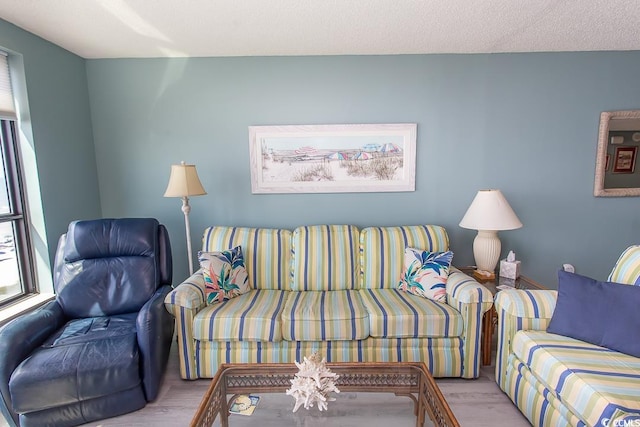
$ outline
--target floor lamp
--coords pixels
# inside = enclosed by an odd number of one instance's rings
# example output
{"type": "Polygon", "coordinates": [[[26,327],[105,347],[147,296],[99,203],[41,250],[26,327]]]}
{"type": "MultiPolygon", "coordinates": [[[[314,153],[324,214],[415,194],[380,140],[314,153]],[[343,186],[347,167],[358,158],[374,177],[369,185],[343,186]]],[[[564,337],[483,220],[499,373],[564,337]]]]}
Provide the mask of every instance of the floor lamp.
{"type": "Polygon", "coordinates": [[[189,270],[191,276],[193,273],[193,265],[191,241],[189,215],[191,208],[189,204],[189,196],[195,196],[207,194],[200,181],[197,173],[195,165],[188,165],[183,161],[179,164],[171,165],[171,170],[169,182],[163,197],[180,197],[182,200],[182,212],[184,213],[189,270]]]}
{"type": "Polygon", "coordinates": [[[521,228],[522,224],[500,190],[480,190],[472,202],[459,225],[464,228],[479,230],[474,240],[473,250],[476,266],[481,276],[489,278],[495,278],[494,271],[500,256],[501,244],[498,234],[498,230],[509,230],[521,228]]]}

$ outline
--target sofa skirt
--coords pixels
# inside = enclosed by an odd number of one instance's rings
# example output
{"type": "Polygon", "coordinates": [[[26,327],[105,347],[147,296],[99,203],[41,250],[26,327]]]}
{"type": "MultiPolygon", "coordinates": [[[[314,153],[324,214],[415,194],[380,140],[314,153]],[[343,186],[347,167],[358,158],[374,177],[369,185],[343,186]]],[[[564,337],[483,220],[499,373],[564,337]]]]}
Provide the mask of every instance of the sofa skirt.
{"type": "Polygon", "coordinates": [[[289,341],[267,342],[237,341],[224,342],[220,341],[196,341],[195,353],[198,378],[212,378],[221,363],[292,363],[317,352],[329,362],[365,362],[424,361],[434,377],[461,377],[463,369],[462,339],[458,337],[448,338],[369,338],[363,340],[345,341],[289,341]]]}
{"type": "Polygon", "coordinates": [[[532,425],[541,427],[570,426],[585,426],[586,424],[578,418],[530,372],[529,368],[511,353],[507,363],[504,391],[527,418],[532,425]]]}

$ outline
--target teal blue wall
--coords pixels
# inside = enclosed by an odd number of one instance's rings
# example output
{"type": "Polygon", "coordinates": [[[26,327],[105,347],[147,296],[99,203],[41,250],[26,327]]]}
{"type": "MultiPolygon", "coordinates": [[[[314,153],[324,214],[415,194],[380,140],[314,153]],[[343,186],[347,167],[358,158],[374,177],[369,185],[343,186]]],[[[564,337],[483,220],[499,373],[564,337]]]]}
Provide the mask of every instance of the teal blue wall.
{"type": "Polygon", "coordinates": [[[40,183],[49,252],[52,258],[55,252],[58,237],[66,231],[68,223],[73,219],[99,217],[101,213],[88,93],[85,60],[55,45],[0,19],[0,47],[18,55],[24,69],[22,75],[13,75],[12,79],[26,84],[28,96],[28,116],[22,118],[31,124],[32,135],[23,135],[32,146],[35,152],[40,183]]]}
{"type": "Polygon", "coordinates": [[[169,227],[174,248],[176,279],[187,275],[184,228],[179,199],[163,199],[171,163],[182,161],[196,164],[208,195],[192,199],[192,234],[196,251],[203,228],[215,224],[291,228],[301,224],[328,223],[352,223],[359,226],[430,223],[443,225],[449,230],[456,265],[472,264],[471,247],[475,232],[457,226],[478,189],[501,188],[525,227],[500,233],[504,252],[514,250],[523,264],[524,273],[555,287],[555,272],[563,262],[573,263],[580,273],[604,279],[625,246],[640,242],[639,198],[593,198],[593,182],[599,114],[603,110],[640,109],[640,52],[601,52],[597,53],[557,53],[454,55],[156,59],[87,60],[87,73],[103,216],[156,216],[169,227]],[[413,122],[418,124],[416,192],[405,193],[251,195],[247,127],[252,125],[384,123],[413,122]]]}
{"type": "Polygon", "coordinates": [[[179,200],[162,198],[171,164],[182,160],[195,163],[209,195],[192,199],[192,234],[196,250],[202,228],[214,224],[284,227],[317,223],[353,223],[360,226],[372,225],[434,223],[448,227],[456,265],[471,264],[474,232],[457,226],[478,188],[501,188],[524,224],[522,229],[500,233],[504,251],[515,249],[525,273],[554,287],[555,270],[564,262],[573,263],[579,272],[604,279],[620,252],[629,244],[640,243],[639,198],[594,198],[592,192],[599,112],[605,110],[640,109],[640,52],[540,53],[524,54],[157,59],[85,60],[12,25],[0,20],[0,46],[22,55],[50,251],[70,220],[103,216],[155,216],[169,226],[174,247],[176,280],[187,274],[183,221],[179,200]],[[252,195],[250,191],[248,125],[295,124],[418,122],[417,185],[414,193],[252,195]]]}

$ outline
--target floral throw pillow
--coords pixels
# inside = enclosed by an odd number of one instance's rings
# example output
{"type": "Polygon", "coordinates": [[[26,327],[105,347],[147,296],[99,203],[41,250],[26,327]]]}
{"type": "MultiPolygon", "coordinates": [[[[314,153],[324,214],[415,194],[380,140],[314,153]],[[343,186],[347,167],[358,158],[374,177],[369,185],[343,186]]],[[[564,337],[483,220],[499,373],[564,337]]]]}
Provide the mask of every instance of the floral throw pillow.
{"type": "Polygon", "coordinates": [[[453,256],[453,252],[449,251],[445,252],[433,252],[412,248],[406,248],[404,255],[404,269],[398,287],[401,290],[439,302],[446,302],[446,285],[453,256]]]}
{"type": "Polygon", "coordinates": [[[208,304],[219,303],[245,293],[250,290],[241,247],[238,246],[232,249],[218,252],[198,252],[198,259],[203,270],[203,275],[206,287],[205,292],[206,300],[208,304]]]}

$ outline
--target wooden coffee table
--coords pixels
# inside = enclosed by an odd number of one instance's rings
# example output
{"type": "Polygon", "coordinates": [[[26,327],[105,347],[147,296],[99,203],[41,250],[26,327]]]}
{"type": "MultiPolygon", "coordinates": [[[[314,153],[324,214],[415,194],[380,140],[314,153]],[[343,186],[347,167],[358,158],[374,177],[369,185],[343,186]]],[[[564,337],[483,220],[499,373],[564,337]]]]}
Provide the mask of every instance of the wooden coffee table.
{"type": "MultiPolygon", "coordinates": [[[[329,369],[339,375],[336,384],[341,392],[366,392],[393,393],[397,395],[410,397],[414,402],[414,413],[416,417],[416,426],[423,426],[426,414],[437,427],[455,427],[459,425],[427,367],[423,362],[402,362],[388,363],[384,362],[366,363],[326,363],[329,369]]],[[[219,415],[222,427],[228,427],[228,395],[268,393],[284,393],[291,385],[290,381],[298,371],[296,364],[262,364],[222,364],[213,379],[190,425],[194,427],[211,426],[219,415]]],[[[341,395],[335,395],[338,400],[341,395]]],[[[293,398],[291,402],[293,408],[293,398]]]]}

